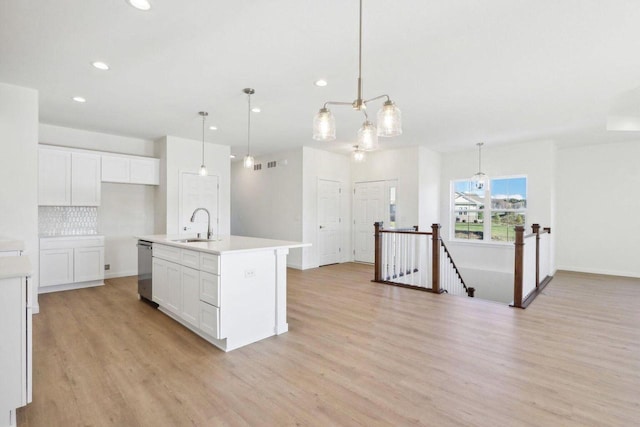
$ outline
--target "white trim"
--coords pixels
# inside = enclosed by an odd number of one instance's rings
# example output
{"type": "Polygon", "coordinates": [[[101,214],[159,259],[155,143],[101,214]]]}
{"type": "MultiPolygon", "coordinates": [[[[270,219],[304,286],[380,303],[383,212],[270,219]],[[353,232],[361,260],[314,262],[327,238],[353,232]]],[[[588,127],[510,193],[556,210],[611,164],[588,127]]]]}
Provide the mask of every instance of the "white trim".
{"type": "Polygon", "coordinates": [[[640,278],[640,274],[632,272],[628,272],[612,270],[601,269],[595,268],[596,269],[590,268],[577,267],[567,266],[557,266],[554,274],[561,270],[572,272],[584,273],[605,275],[612,276],[626,277],[635,278],[640,278]]]}
{"type": "Polygon", "coordinates": [[[137,270],[129,270],[131,271],[117,272],[110,271],[112,272],[107,273],[105,270],[105,274],[104,278],[106,279],[110,279],[124,277],[135,276],[139,275],[137,270]]]}
{"type": "Polygon", "coordinates": [[[81,289],[91,287],[102,286],[105,284],[101,279],[97,281],[90,281],[84,282],[59,285],[42,287],[38,289],[38,294],[41,294],[53,292],[70,290],[81,289]]]}

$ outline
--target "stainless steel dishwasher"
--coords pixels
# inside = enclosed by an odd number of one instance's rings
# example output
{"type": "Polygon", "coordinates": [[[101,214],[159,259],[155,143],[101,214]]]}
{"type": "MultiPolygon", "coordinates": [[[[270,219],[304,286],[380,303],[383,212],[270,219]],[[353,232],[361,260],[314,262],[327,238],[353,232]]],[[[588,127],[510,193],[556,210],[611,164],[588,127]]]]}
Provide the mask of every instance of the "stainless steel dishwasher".
{"type": "Polygon", "coordinates": [[[152,254],[153,250],[151,242],[142,240],[139,240],[137,245],[138,249],[138,293],[141,299],[143,299],[152,302],[152,254]]]}

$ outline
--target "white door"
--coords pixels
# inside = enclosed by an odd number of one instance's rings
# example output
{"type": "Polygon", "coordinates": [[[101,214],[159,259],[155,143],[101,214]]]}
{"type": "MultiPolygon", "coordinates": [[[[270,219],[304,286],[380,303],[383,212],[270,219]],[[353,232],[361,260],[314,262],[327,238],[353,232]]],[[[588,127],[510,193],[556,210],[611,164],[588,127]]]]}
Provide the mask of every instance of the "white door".
{"type": "Polygon", "coordinates": [[[201,176],[195,173],[183,172],[180,179],[180,193],[179,234],[186,234],[203,233],[202,237],[206,237],[207,221],[207,216],[205,212],[199,211],[197,214],[193,223],[190,220],[194,210],[201,207],[208,210],[211,216],[211,227],[214,237],[218,235],[218,177],[214,175],[201,176]]]}
{"type": "Polygon", "coordinates": [[[167,269],[165,286],[166,296],[166,308],[170,311],[177,315],[181,315],[182,305],[182,283],[181,266],[171,262],[167,262],[166,267],[167,269]]]}
{"type": "Polygon", "coordinates": [[[63,249],[46,249],[40,251],[40,287],[51,286],[72,283],[74,282],[74,249],[69,248],[63,249]]]}
{"type": "Polygon", "coordinates": [[[74,282],[79,282],[104,279],[104,247],[89,247],[85,248],[74,248],[74,282]]]}
{"type": "Polygon", "coordinates": [[[152,300],[160,305],[160,306],[165,307],[167,302],[167,269],[168,261],[153,257],[152,262],[152,275],[153,281],[152,296],[152,300]]]}
{"type": "Polygon", "coordinates": [[[375,255],[374,244],[374,223],[380,221],[387,222],[389,217],[386,207],[387,205],[386,189],[388,186],[385,181],[375,181],[371,182],[365,182],[355,183],[354,190],[354,259],[356,261],[373,263],[375,255]]]}
{"type": "Polygon", "coordinates": [[[319,179],[318,184],[318,243],[319,265],[326,265],[340,262],[341,254],[341,247],[340,230],[341,226],[340,209],[341,183],[339,182],[319,179]]]}
{"type": "Polygon", "coordinates": [[[159,185],[159,160],[151,158],[130,158],[130,179],[131,183],[153,185],[159,185]]]}
{"type": "Polygon", "coordinates": [[[199,280],[200,271],[182,266],[182,305],[181,318],[198,329],[200,327],[199,320],[200,303],[199,292],[199,280]]]}

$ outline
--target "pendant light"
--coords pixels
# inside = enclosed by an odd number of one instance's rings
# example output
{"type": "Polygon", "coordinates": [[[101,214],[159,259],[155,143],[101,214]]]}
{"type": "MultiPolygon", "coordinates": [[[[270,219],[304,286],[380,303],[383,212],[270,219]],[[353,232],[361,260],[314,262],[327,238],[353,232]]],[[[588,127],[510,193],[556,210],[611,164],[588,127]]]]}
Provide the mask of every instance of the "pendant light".
{"type": "Polygon", "coordinates": [[[254,159],[252,155],[251,157],[250,151],[251,129],[251,95],[255,93],[255,90],[251,88],[246,88],[242,91],[247,94],[248,102],[248,121],[247,154],[243,160],[243,164],[244,168],[248,169],[252,169],[254,165],[254,159]]]}
{"type": "Polygon", "coordinates": [[[327,101],[314,118],[313,127],[313,139],[321,141],[334,141],[336,137],[335,119],[332,113],[327,107],[331,105],[349,105],[354,109],[363,112],[365,120],[358,133],[358,142],[361,149],[369,151],[378,148],[378,136],[391,137],[402,134],[401,117],[401,112],[388,95],[382,95],[366,100],[362,96],[362,0],[359,1],[359,52],[357,90],[357,99],[352,102],[327,101]],[[377,125],[369,121],[366,109],[368,103],[382,98],[387,98],[377,115],[377,125]]]}
{"type": "Polygon", "coordinates": [[[478,147],[478,171],[471,179],[476,189],[480,190],[484,189],[485,186],[488,181],[488,176],[481,171],[481,150],[484,143],[481,142],[476,144],[478,147]]]}
{"type": "Polygon", "coordinates": [[[358,145],[354,145],[354,152],[353,150],[352,157],[353,161],[357,163],[361,163],[365,162],[366,158],[366,152],[361,149],[360,149],[358,145]]]}
{"type": "Polygon", "coordinates": [[[201,111],[199,114],[202,118],[202,161],[199,173],[202,177],[207,175],[207,169],[205,165],[204,157],[205,139],[205,125],[206,117],[208,116],[208,112],[201,111]]]}

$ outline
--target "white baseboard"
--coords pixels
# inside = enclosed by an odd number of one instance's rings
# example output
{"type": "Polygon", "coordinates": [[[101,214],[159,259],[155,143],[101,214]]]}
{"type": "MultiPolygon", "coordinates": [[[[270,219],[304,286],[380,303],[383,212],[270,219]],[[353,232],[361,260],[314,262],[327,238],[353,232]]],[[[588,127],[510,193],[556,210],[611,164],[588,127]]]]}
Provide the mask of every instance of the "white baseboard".
{"type": "Polygon", "coordinates": [[[290,268],[299,270],[303,270],[302,265],[295,263],[287,263],[287,267],[290,268]]]}
{"type": "Polygon", "coordinates": [[[137,270],[133,271],[108,271],[110,272],[105,271],[105,279],[109,279],[123,277],[133,276],[137,276],[138,272],[137,270]]]}
{"type": "Polygon", "coordinates": [[[51,286],[41,287],[38,289],[38,293],[41,294],[60,291],[73,290],[91,287],[102,286],[105,284],[101,279],[97,281],[92,281],[77,283],[66,284],[51,286]]]}
{"type": "Polygon", "coordinates": [[[563,266],[557,266],[556,271],[563,270],[567,271],[594,274],[599,274],[604,275],[625,277],[636,278],[640,278],[640,274],[636,272],[629,272],[613,270],[585,268],[581,267],[563,266]]]}

